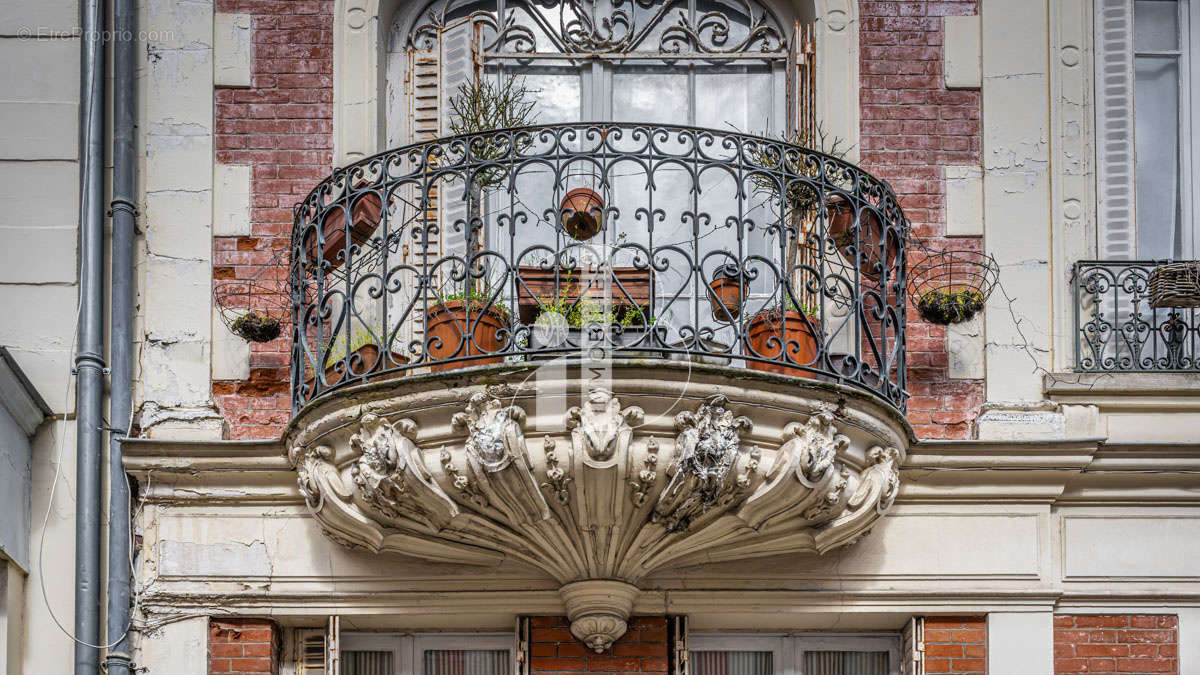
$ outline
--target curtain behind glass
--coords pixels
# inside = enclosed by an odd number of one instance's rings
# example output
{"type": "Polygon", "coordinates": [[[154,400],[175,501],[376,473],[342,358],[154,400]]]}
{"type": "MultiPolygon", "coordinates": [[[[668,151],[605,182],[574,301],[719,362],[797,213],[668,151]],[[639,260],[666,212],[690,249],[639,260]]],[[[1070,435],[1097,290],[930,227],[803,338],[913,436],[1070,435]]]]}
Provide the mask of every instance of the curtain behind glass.
{"type": "Polygon", "coordinates": [[[341,675],[393,675],[393,654],[389,651],[370,651],[346,650],[341,653],[341,675]]]}
{"type": "Polygon", "coordinates": [[[804,651],[804,675],[889,675],[889,652],[818,651],[804,651]]]}
{"type": "Polygon", "coordinates": [[[422,659],[423,675],[509,675],[509,650],[424,650],[422,659]]]}
{"type": "Polygon", "coordinates": [[[1178,0],[1135,0],[1134,5],[1134,82],[1136,174],[1137,257],[1144,259],[1155,259],[1187,257],[1181,246],[1179,150],[1179,111],[1180,65],[1178,11],[1178,0]]]}
{"type": "Polygon", "coordinates": [[[768,651],[691,651],[689,657],[690,675],[774,675],[773,653],[768,651]]]}

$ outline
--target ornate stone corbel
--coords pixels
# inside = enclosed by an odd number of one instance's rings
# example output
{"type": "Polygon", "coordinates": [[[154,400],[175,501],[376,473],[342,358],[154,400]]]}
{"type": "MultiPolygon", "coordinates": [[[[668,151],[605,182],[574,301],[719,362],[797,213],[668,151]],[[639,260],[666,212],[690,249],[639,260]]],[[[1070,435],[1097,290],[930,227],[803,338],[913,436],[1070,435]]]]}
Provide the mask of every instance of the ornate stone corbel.
{"type": "Polygon", "coordinates": [[[852,542],[874,524],[879,517],[891,507],[899,491],[899,475],[900,451],[896,448],[875,446],[868,451],[867,456],[870,463],[860,474],[857,487],[847,499],[844,508],[838,516],[825,525],[815,538],[815,544],[821,552],[852,542]]]}
{"type": "Polygon", "coordinates": [[[740,455],[740,431],[752,429],[752,423],[747,417],[735,415],[724,407],[729,401],[722,395],[713,395],[694,412],[685,411],[678,414],[675,419],[677,434],[674,458],[667,470],[670,480],[660,496],[653,515],[669,531],[685,530],[696,517],[704,513],[719,502],[728,490],[737,489],[736,481],[728,481],[729,476],[740,455]]]}
{"type": "Polygon", "coordinates": [[[812,521],[832,511],[841,500],[846,483],[846,470],[836,463],[837,454],[846,451],[850,443],[849,438],[837,432],[832,414],[822,413],[810,417],[805,423],[792,422],[783,429],[785,441],[777,454],[775,466],[769,471],[769,480],[744,503],[737,513],[750,528],[759,529],[765,523],[792,518],[812,521]]]}
{"type": "Polygon", "coordinates": [[[477,488],[489,505],[506,515],[514,523],[530,524],[550,518],[550,511],[534,477],[522,429],[526,418],[524,410],[514,405],[505,405],[501,397],[511,396],[511,389],[497,387],[472,395],[465,410],[452,416],[452,424],[454,428],[466,431],[465,452],[468,464],[477,488]]]}
{"type": "Polygon", "coordinates": [[[644,412],[636,406],[622,410],[620,401],[608,390],[596,389],[588,393],[582,405],[567,410],[565,422],[572,439],[572,466],[576,484],[586,484],[587,490],[576,490],[575,513],[581,527],[588,530],[612,525],[621,520],[624,503],[622,496],[633,425],[641,424],[644,412]]]}
{"type": "Polygon", "coordinates": [[[359,495],[365,505],[395,519],[409,519],[437,531],[446,527],[459,512],[457,504],[437,485],[424,465],[421,455],[414,442],[417,426],[412,419],[403,419],[393,424],[369,412],[360,420],[359,431],[350,437],[351,449],[361,454],[351,467],[351,476],[359,489],[359,495]]]}

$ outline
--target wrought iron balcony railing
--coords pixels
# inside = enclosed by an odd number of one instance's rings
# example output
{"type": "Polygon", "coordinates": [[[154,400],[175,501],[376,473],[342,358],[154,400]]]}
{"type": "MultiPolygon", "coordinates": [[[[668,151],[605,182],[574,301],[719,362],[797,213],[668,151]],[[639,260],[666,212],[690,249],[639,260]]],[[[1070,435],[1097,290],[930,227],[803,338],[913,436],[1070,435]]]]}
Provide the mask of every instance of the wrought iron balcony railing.
{"type": "Polygon", "coordinates": [[[760,370],[802,378],[817,378],[867,390],[902,408],[905,395],[905,219],[890,186],[841,159],[779,141],[720,131],[674,126],[606,123],[539,126],[440,139],[388,151],[339,170],[316,187],[297,208],[291,243],[290,283],[293,306],[292,388],[295,409],[327,392],[374,379],[492,364],[538,363],[561,356],[675,360],[760,370]]]}
{"type": "Polygon", "coordinates": [[[1150,273],[1159,263],[1155,261],[1082,261],[1075,264],[1073,274],[1075,297],[1076,369],[1081,372],[1151,372],[1200,370],[1200,315],[1196,309],[1154,308],[1150,306],[1149,281],[1150,273]]]}

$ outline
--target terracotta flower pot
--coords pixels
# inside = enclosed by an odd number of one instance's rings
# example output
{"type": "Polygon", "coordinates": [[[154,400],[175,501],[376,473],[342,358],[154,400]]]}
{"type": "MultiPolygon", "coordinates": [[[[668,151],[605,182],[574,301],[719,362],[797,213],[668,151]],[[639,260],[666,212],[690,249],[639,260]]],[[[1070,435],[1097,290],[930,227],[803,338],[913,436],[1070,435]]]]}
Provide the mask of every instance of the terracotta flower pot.
{"type": "Polygon", "coordinates": [[[589,239],[597,234],[601,228],[604,205],[603,196],[590,188],[583,187],[573,189],[566,193],[560,205],[563,229],[572,237],[580,241],[589,239]]]}
{"type": "MultiPolygon", "coordinates": [[[[768,309],[754,316],[747,324],[746,331],[749,353],[758,357],[804,365],[815,363],[820,348],[819,323],[812,317],[805,318],[800,312],[792,310],[781,313],[776,309],[768,309]],[[784,357],[785,346],[787,351],[784,357]]],[[[769,363],[747,360],[747,365],[749,369],[811,379],[815,377],[813,373],[779,363],[769,363]]]]}
{"type": "MultiPolygon", "coordinates": [[[[351,209],[352,216],[349,230],[352,245],[362,245],[374,234],[379,225],[382,211],[382,200],[376,192],[367,192],[356,199],[351,209]]],[[[335,269],[345,263],[342,252],[346,249],[346,232],[344,210],[340,208],[331,208],[325,215],[322,221],[324,241],[320,259],[326,261],[335,269]]],[[[310,265],[316,265],[318,261],[316,247],[309,240],[307,248],[310,265]]]]}
{"type": "Polygon", "coordinates": [[[741,276],[735,269],[731,271],[723,267],[718,269],[709,285],[711,291],[709,298],[714,319],[723,322],[728,322],[739,317],[742,305],[742,281],[741,276]]]}
{"type": "MultiPolygon", "coordinates": [[[[376,368],[385,369],[394,367],[408,362],[408,358],[401,354],[393,351],[390,355],[391,362],[383,362],[380,348],[374,344],[366,344],[352,351],[350,358],[350,367],[355,368],[360,374],[369,373],[364,381],[369,382],[379,377],[382,373],[372,373],[376,368]]],[[[333,387],[347,377],[347,372],[339,372],[338,366],[343,364],[342,359],[337,359],[324,369],[326,387],[333,387]]],[[[311,376],[305,381],[311,392],[314,381],[311,376]]],[[[355,373],[349,373],[349,377],[357,379],[355,373]]]]}
{"type": "MultiPolygon", "coordinates": [[[[877,214],[869,209],[864,208],[857,238],[854,229],[856,213],[855,206],[842,195],[832,195],[825,203],[828,214],[828,234],[847,259],[857,257],[860,270],[865,276],[873,280],[878,280],[878,269],[880,261],[879,242],[883,238],[884,226],[877,214]],[[852,250],[856,245],[862,248],[856,253],[852,250]]],[[[888,234],[886,267],[892,267],[896,264],[901,248],[894,230],[888,234]]]]}
{"type": "MultiPolygon", "coordinates": [[[[428,357],[432,361],[501,352],[507,340],[501,338],[499,333],[507,328],[507,318],[494,307],[485,309],[485,304],[478,301],[450,300],[429,308],[426,318],[426,336],[428,344],[428,357]]],[[[501,363],[504,355],[495,355],[431,365],[431,372],[442,372],[472,366],[501,363]]]]}

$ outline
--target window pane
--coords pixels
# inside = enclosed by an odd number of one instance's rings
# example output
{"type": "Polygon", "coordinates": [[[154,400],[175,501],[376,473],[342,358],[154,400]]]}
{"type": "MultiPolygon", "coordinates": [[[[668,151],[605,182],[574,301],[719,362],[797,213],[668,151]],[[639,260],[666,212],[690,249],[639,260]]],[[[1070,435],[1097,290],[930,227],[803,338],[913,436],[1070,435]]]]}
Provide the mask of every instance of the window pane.
{"type": "Polygon", "coordinates": [[[773,653],[768,651],[690,651],[690,675],[773,675],[773,653]]]}
{"type": "Polygon", "coordinates": [[[509,650],[425,650],[423,654],[423,675],[509,675],[509,650]]]}
{"type": "Polygon", "coordinates": [[[1179,89],[1179,67],[1175,57],[1135,57],[1135,135],[1137,190],[1136,199],[1137,234],[1137,256],[1144,259],[1175,258],[1179,253],[1178,93],[1179,89]]]}
{"type": "Polygon", "coordinates": [[[1177,0],[1134,0],[1135,51],[1166,50],[1178,49],[1178,22],[1179,8],[1177,0]]]}
{"type": "Polygon", "coordinates": [[[614,69],[612,81],[613,121],[624,122],[680,124],[688,124],[688,77],[685,70],[677,66],[625,65],[614,69]]]}
{"type": "Polygon", "coordinates": [[[804,675],[889,675],[889,652],[818,651],[805,651],[804,656],[804,675]]]}
{"type": "Polygon", "coordinates": [[[538,105],[533,109],[536,116],[534,124],[549,124],[577,122],[581,119],[581,76],[577,67],[555,63],[542,63],[530,67],[508,66],[505,71],[522,82],[538,105]]]}
{"type": "Polygon", "coordinates": [[[341,659],[341,675],[393,675],[393,654],[389,651],[367,651],[347,650],[342,652],[341,659]]]}
{"type": "Polygon", "coordinates": [[[782,128],[782,120],[771,120],[774,107],[772,92],[772,76],[770,67],[765,65],[748,66],[706,66],[697,69],[696,125],[709,128],[734,129],[746,133],[758,134],[769,133],[769,124],[782,128]]]}

